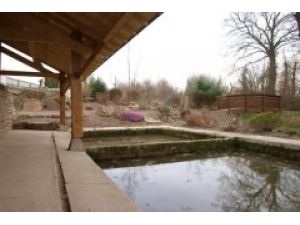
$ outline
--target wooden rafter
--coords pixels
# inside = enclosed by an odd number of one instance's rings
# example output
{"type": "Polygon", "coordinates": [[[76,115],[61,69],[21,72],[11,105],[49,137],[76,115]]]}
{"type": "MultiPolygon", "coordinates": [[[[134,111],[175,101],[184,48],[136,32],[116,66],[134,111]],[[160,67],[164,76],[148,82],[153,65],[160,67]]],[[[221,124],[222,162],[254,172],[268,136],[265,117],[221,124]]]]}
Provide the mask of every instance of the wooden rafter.
{"type": "Polygon", "coordinates": [[[38,77],[50,77],[55,79],[59,79],[59,74],[56,74],[44,72],[36,72],[22,71],[18,71],[4,70],[0,70],[0,75],[4,75],[17,76],[21,76],[38,77]]]}
{"type": "MultiPolygon", "coordinates": [[[[95,59],[95,58],[99,56],[99,53],[116,34],[133,15],[133,13],[124,13],[120,18],[110,30],[103,39],[103,42],[99,43],[98,45],[90,56],[84,63],[80,70],[75,74],[74,74],[77,78],[83,75],[84,74],[90,65],[95,59]]],[[[66,83],[66,88],[65,92],[70,86],[70,82],[68,80],[66,83]]],[[[85,79],[85,78],[86,77],[82,78],[85,79]]]]}
{"type": "MultiPolygon", "coordinates": [[[[40,54],[36,51],[32,51],[32,50],[31,46],[30,48],[27,42],[21,42],[7,41],[5,43],[23,53],[27,55],[29,55],[35,59],[43,62],[48,65],[57,70],[67,74],[69,73],[69,62],[67,63],[62,64],[58,64],[58,62],[60,58],[60,56],[56,56],[58,60],[50,60],[48,54],[48,52],[45,52],[45,54],[40,54]]],[[[33,45],[36,43],[32,43],[33,45]]]]}
{"type": "Polygon", "coordinates": [[[60,29],[56,27],[52,24],[45,20],[39,17],[34,14],[24,13],[18,13],[17,15],[13,13],[7,13],[6,17],[18,24],[30,30],[34,35],[41,36],[45,35],[51,41],[62,46],[63,47],[76,52],[82,56],[86,57],[92,53],[93,47],[88,45],[73,38],[69,35],[60,31],[60,29]]]}
{"type": "Polygon", "coordinates": [[[58,79],[58,74],[52,72],[43,67],[41,63],[36,61],[31,61],[16,53],[12,51],[11,51],[3,46],[0,46],[0,52],[1,52],[23,63],[37,70],[42,73],[48,75],[46,76],[51,76],[52,74],[52,77],[58,79]]]}
{"type": "Polygon", "coordinates": [[[0,29],[0,39],[4,41],[8,40],[17,41],[25,41],[44,42],[52,42],[52,41],[48,36],[44,34],[40,34],[34,33],[30,31],[20,30],[14,30],[0,29]]]}
{"type": "MultiPolygon", "coordinates": [[[[65,27],[66,27],[71,30],[78,26],[78,22],[72,18],[68,15],[60,13],[50,12],[52,13],[48,13],[47,16],[52,21],[55,23],[60,24],[65,27]]],[[[84,37],[95,43],[97,41],[99,41],[99,33],[97,32],[93,29],[88,26],[80,26],[80,30],[83,31],[84,37]]],[[[79,19],[82,20],[82,18],[79,19]]]]}

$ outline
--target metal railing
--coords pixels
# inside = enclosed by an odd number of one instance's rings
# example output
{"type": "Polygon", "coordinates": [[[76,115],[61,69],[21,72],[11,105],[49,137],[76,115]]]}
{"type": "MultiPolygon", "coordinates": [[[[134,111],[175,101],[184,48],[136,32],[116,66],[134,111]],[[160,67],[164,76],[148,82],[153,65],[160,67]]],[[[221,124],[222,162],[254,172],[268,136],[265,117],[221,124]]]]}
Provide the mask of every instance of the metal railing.
{"type": "Polygon", "coordinates": [[[9,86],[19,88],[38,88],[41,86],[38,84],[26,81],[19,80],[14,78],[8,77],[6,77],[5,84],[7,86],[9,86]]]}
{"type": "Polygon", "coordinates": [[[5,77],[5,82],[3,83],[5,86],[17,88],[24,89],[37,89],[42,90],[53,91],[55,92],[61,90],[58,88],[50,88],[43,86],[41,86],[38,84],[26,81],[20,80],[10,77],[5,77]]]}

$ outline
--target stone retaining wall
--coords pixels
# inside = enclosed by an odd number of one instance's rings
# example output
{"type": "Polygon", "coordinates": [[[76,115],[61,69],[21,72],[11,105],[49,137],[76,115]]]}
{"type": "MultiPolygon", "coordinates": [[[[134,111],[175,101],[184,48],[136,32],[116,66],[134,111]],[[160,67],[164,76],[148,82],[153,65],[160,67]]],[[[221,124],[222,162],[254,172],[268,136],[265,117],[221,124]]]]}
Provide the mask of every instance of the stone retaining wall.
{"type": "MultiPolygon", "coordinates": [[[[8,91],[12,94],[15,108],[18,111],[39,112],[43,110],[52,111],[58,111],[59,109],[59,102],[60,100],[59,95],[59,91],[47,91],[47,89],[22,89],[10,87],[8,91]]],[[[69,100],[70,99],[66,98],[66,106],[68,109],[69,105],[69,100]]]]}
{"type": "MultiPolygon", "coordinates": [[[[180,153],[185,153],[184,145],[188,146],[188,151],[199,151],[206,149],[214,151],[217,150],[232,150],[236,152],[241,152],[245,151],[262,153],[280,157],[299,160],[300,158],[300,141],[296,140],[258,135],[245,134],[230,132],[225,132],[213,130],[188,128],[167,126],[150,126],[146,127],[120,127],[98,128],[84,128],[84,137],[100,137],[109,134],[126,134],[137,135],[139,132],[144,133],[159,132],[183,133],[181,134],[187,133],[191,137],[190,132],[197,136],[202,136],[215,137],[210,139],[204,139],[199,141],[193,140],[187,145],[186,141],[180,141],[181,143],[173,143],[179,146],[180,153]]],[[[159,143],[149,144],[144,143],[143,147],[138,145],[134,146],[117,146],[101,147],[101,146],[92,148],[86,147],[86,149],[90,156],[96,161],[113,158],[130,158],[137,157],[135,158],[147,157],[148,150],[151,150],[152,157],[154,153],[158,155],[162,154],[169,155],[177,153],[179,152],[175,149],[169,148],[173,146],[168,143],[160,145],[159,143]],[[155,148],[152,147],[156,144],[155,148]]]]}
{"type": "Polygon", "coordinates": [[[4,133],[10,129],[11,129],[13,121],[14,120],[16,115],[14,106],[13,99],[11,94],[6,87],[0,84],[0,136],[4,133]]]}

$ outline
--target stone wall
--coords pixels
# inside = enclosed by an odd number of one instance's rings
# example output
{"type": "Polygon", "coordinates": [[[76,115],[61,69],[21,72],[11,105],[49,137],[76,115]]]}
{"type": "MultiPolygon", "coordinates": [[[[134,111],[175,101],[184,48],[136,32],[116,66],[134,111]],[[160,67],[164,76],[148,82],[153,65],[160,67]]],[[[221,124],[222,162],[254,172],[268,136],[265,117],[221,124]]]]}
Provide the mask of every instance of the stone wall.
{"type": "MultiPolygon", "coordinates": [[[[59,109],[59,102],[60,100],[59,95],[59,91],[48,91],[45,89],[26,89],[10,88],[10,92],[12,93],[13,97],[14,105],[17,111],[23,111],[36,112],[44,110],[51,111],[58,111],[59,109]]],[[[70,99],[66,98],[67,107],[68,109],[68,104],[69,100],[70,99]]]]}
{"type": "Polygon", "coordinates": [[[14,118],[15,120],[16,115],[14,106],[13,99],[11,94],[6,87],[1,84],[0,85],[0,136],[4,133],[10,129],[11,129],[14,118]]]}

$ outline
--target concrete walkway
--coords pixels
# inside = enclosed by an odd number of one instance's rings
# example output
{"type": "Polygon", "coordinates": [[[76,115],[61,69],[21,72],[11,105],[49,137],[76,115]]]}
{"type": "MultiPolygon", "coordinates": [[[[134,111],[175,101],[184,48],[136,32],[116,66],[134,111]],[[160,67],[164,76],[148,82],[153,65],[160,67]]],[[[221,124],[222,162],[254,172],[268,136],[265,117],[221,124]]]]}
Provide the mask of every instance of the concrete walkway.
{"type": "Polygon", "coordinates": [[[66,210],[59,184],[60,180],[59,168],[57,164],[55,150],[52,138],[52,133],[47,131],[36,131],[14,130],[9,132],[0,138],[0,211],[64,211],[66,210]]]}
{"type": "Polygon", "coordinates": [[[70,132],[48,131],[14,130],[9,132],[0,138],[0,211],[25,211],[29,212],[36,211],[107,211],[113,212],[120,211],[138,211],[138,209],[130,198],[124,193],[111,181],[100,167],[84,152],[66,151],[70,142],[70,132]]]}

